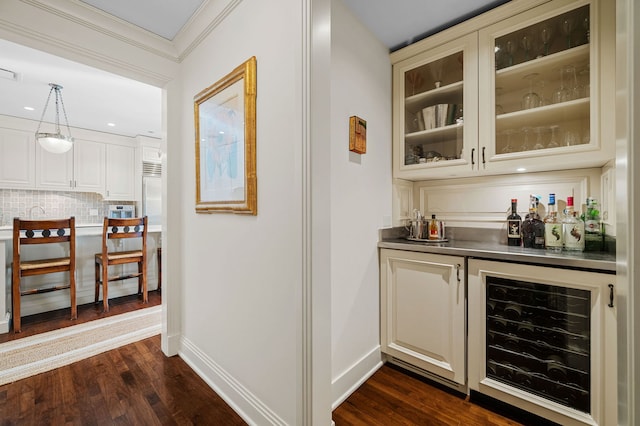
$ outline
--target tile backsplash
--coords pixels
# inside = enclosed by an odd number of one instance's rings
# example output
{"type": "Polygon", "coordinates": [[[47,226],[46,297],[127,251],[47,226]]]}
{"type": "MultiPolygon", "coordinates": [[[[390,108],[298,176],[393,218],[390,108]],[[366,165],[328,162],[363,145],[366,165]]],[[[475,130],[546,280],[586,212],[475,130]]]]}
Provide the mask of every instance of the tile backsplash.
{"type": "MultiPolygon", "coordinates": [[[[107,212],[109,204],[114,203],[103,200],[102,196],[96,193],[27,190],[5,189],[0,189],[0,226],[7,226],[11,224],[14,217],[20,217],[26,219],[59,218],[75,216],[76,224],[100,223],[107,212]]],[[[118,202],[118,204],[135,204],[132,202],[118,202]]]]}

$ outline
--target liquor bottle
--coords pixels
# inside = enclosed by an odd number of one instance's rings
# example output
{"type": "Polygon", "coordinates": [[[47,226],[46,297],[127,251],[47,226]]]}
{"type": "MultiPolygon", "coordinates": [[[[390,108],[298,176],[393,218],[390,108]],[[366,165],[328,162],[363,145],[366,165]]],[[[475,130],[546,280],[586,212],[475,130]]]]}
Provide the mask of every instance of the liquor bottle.
{"type": "Polygon", "coordinates": [[[568,251],[584,251],[585,245],[585,241],[584,236],[585,232],[584,223],[578,219],[577,214],[574,210],[573,197],[569,196],[567,199],[567,208],[565,217],[563,221],[564,249],[568,251]]]}
{"type": "Polygon", "coordinates": [[[507,218],[507,228],[508,246],[521,246],[522,240],[521,233],[521,229],[522,221],[521,217],[517,212],[517,199],[511,199],[511,214],[507,218]]]}
{"type": "Polygon", "coordinates": [[[596,199],[592,197],[588,197],[586,201],[586,212],[581,217],[585,224],[585,251],[600,251],[604,250],[604,245],[602,228],[602,224],[600,220],[600,214],[596,199]]]}
{"type": "Polygon", "coordinates": [[[529,212],[522,224],[522,234],[523,246],[526,248],[535,248],[540,249],[544,248],[544,242],[545,226],[537,211],[539,201],[537,196],[531,195],[530,197],[529,212]]]}
{"type": "Polygon", "coordinates": [[[544,218],[545,228],[545,245],[548,250],[559,252],[563,247],[563,231],[562,224],[557,217],[557,211],[555,198],[555,194],[549,194],[548,215],[544,218]]]}
{"type": "Polygon", "coordinates": [[[436,219],[436,215],[432,213],[432,217],[429,226],[429,230],[428,239],[431,240],[438,240],[439,238],[439,229],[438,222],[436,219]]]}

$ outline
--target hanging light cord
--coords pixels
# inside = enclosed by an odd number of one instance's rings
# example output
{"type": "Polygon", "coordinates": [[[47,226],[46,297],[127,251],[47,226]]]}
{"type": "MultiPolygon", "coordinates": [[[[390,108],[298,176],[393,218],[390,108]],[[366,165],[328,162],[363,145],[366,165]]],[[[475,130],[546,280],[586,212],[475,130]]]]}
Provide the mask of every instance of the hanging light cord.
{"type": "Polygon", "coordinates": [[[60,92],[62,86],[52,83],[48,83],[51,87],[50,91],[47,98],[36,133],[36,135],[40,133],[40,127],[42,123],[50,100],[51,94],[55,89],[55,97],[56,117],[55,121],[56,129],[57,134],[61,134],[60,130],[59,119],[59,108],[58,99],[60,99],[60,103],[62,104],[62,108],[67,129],[70,138],[71,138],[71,134],[65,107],[63,99],[60,92]]]}

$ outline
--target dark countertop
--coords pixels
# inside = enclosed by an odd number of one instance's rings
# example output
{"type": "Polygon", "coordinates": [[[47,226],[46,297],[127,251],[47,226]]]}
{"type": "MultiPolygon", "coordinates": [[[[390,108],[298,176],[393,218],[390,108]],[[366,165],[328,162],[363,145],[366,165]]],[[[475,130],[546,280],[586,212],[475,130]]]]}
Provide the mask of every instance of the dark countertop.
{"type": "Polygon", "coordinates": [[[377,247],[382,248],[467,257],[482,259],[511,262],[598,271],[609,273],[616,273],[616,258],[615,253],[603,252],[553,252],[542,249],[533,249],[511,246],[491,238],[484,241],[476,241],[463,239],[449,238],[449,242],[439,243],[434,243],[410,241],[396,233],[381,233],[381,239],[377,247]]]}

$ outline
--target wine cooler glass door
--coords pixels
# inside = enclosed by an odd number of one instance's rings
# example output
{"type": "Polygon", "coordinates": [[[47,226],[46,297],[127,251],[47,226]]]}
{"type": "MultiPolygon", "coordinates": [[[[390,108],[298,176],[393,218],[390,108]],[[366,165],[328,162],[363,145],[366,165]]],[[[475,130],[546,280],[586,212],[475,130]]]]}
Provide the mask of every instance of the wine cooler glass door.
{"type": "Polygon", "coordinates": [[[469,260],[469,384],[470,388],[562,424],[602,424],[604,391],[603,372],[605,368],[603,352],[605,337],[605,320],[607,316],[608,285],[616,276],[582,271],[474,260],[469,260]]]}

